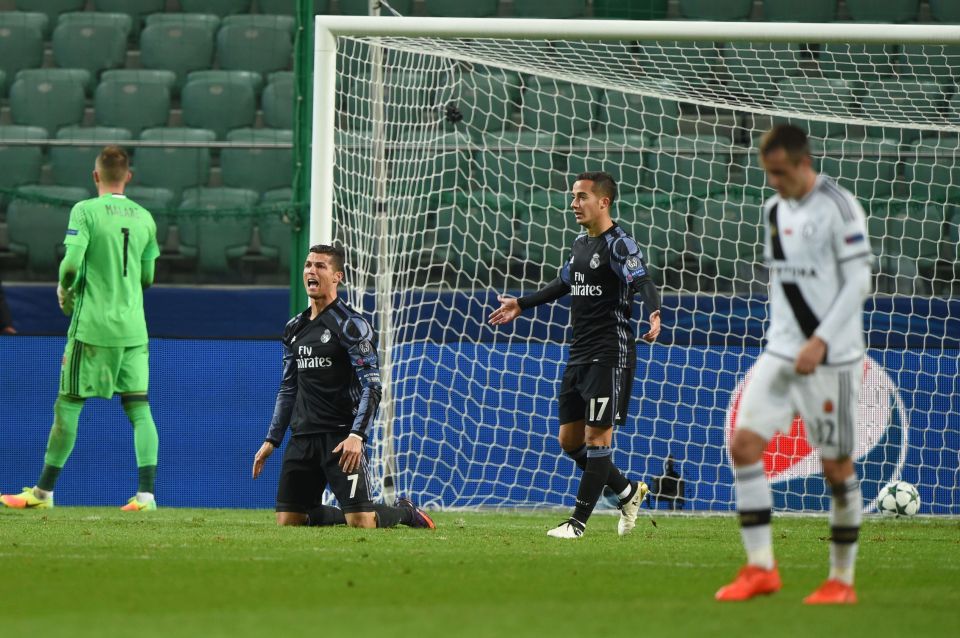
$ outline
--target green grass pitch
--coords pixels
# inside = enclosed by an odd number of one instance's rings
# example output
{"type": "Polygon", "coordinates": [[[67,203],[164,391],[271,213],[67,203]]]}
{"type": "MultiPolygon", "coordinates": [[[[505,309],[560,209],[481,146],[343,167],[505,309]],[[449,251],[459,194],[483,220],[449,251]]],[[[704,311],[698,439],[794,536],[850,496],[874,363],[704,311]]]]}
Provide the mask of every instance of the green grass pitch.
{"type": "Polygon", "coordinates": [[[778,595],[746,603],[722,604],[712,601],[713,592],[734,575],[743,558],[735,518],[658,515],[656,528],[642,515],[632,536],[619,540],[614,516],[595,516],[582,540],[550,540],[544,532],[563,517],[555,513],[438,513],[438,530],[353,530],[345,528],[276,528],[270,511],[163,509],[146,515],[101,508],[60,508],[45,512],[0,510],[0,637],[159,636],[423,636],[744,636],[960,636],[960,521],[953,519],[867,520],[862,530],[858,578],[859,606],[844,608],[809,608],[799,601],[826,576],[828,545],[825,518],[779,516],[774,521],[775,546],[785,587],[778,595]]]}

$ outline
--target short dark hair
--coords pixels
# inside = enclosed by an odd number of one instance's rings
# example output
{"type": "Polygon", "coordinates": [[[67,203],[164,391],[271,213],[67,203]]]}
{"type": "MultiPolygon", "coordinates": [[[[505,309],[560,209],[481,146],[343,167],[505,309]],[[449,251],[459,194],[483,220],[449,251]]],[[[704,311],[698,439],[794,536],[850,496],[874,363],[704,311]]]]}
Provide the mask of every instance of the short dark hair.
{"type": "Polygon", "coordinates": [[[795,163],[810,155],[809,141],[806,132],[800,127],[790,124],[778,124],[765,133],[760,140],[759,149],[761,156],[765,156],[778,149],[783,149],[791,160],[795,163]]]}
{"type": "Polygon", "coordinates": [[[325,244],[314,244],[309,249],[309,253],[322,254],[332,256],[331,264],[336,272],[344,272],[345,258],[345,251],[341,246],[325,244]]]}
{"type": "Polygon", "coordinates": [[[129,156],[123,148],[115,145],[108,145],[102,149],[96,160],[96,166],[100,176],[100,180],[105,183],[112,184],[123,183],[129,170],[129,156]]]}
{"type": "Polygon", "coordinates": [[[601,171],[594,171],[592,172],[584,172],[577,175],[576,181],[588,180],[593,182],[592,192],[602,197],[605,196],[609,198],[611,205],[616,200],[618,193],[618,189],[616,181],[609,173],[601,171]]]}

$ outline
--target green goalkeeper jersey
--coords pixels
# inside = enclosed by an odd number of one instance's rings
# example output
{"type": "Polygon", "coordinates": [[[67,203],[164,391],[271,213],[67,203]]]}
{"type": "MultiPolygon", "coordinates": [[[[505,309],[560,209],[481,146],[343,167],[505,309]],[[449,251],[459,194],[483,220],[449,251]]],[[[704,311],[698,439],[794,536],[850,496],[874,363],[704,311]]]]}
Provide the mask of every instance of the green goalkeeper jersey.
{"type": "Polygon", "coordinates": [[[72,288],[75,295],[74,307],[68,337],[93,345],[116,347],[141,345],[149,342],[143,307],[142,262],[155,260],[159,255],[155,222],[148,211],[123,195],[108,194],[77,203],[72,209],[64,244],[85,250],[82,265],[72,288]]]}

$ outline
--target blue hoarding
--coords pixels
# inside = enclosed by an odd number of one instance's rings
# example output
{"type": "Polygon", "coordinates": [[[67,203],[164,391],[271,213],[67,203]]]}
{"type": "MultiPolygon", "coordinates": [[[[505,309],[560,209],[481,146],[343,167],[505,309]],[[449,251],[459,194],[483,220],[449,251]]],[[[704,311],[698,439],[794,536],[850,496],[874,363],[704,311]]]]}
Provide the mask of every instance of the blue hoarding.
{"type": "MultiPolygon", "coordinates": [[[[562,455],[554,437],[557,425],[554,397],[565,352],[561,345],[525,343],[428,342],[401,345],[396,352],[394,422],[399,488],[419,500],[445,506],[570,505],[576,483],[575,466],[562,455]]],[[[272,508],[280,460],[278,452],[259,481],[250,479],[250,467],[270,417],[280,372],[280,347],[277,341],[156,339],[151,344],[151,402],[161,438],[157,492],[162,506],[272,508]]],[[[629,422],[616,434],[616,463],[630,474],[648,479],[661,473],[665,457],[672,454],[685,481],[688,510],[729,510],[732,506],[732,478],[724,450],[725,430],[738,383],[760,353],[756,346],[640,345],[629,422]]],[[[919,486],[924,512],[960,514],[960,403],[956,350],[889,349],[869,351],[874,371],[863,413],[876,420],[860,464],[867,501],[883,483],[897,475],[919,486]]],[[[52,413],[64,340],[60,337],[0,338],[0,491],[15,491],[37,480],[52,413]]],[[[120,505],[136,490],[136,476],[132,432],[118,401],[91,400],[83,412],[76,449],[63,472],[56,491],[57,504],[120,505]]],[[[822,479],[806,471],[803,458],[789,459],[774,486],[777,507],[822,510],[827,504],[822,479]]]]}

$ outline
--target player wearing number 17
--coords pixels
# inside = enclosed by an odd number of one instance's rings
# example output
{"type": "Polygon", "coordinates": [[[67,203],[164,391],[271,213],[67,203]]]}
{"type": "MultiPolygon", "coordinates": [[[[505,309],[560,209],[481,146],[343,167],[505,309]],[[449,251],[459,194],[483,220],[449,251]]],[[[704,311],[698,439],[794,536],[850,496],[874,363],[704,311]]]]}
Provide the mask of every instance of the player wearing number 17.
{"type": "Polygon", "coordinates": [[[612,426],[624,424],[630,396],[636,359],[635,338],[631,325],[633,296],[639,293],[649,317],[650,329],[642,338],[649,343],[656,339],[660,331],[660,302],[658,292],[647,271],[640,248],[632,237],[611,219],[611,208],[617,197],[617,185],[612,176],[604,172],[587,172],[577,176],[572,188],[572,208],[577,223],[586,231],[574,241],[569,260],[562,267],[558,277],[538,292],[518,299],[500,296],[501,306],[490,315],[490,324],[501,325],[512,321],[525,309],[571,295],[572,341],[559,395],[559,440],[562,448],[583,472],[572,517],[547,533],[551,538],[579,538],[606,484],[618,495],[621,513],[617,532],[622,536],[634,529],[639,507],[648,488],[642,481],[631,482],[612,464],[612,426]]]}
{"type": "Polygon", "coordinates": [[[138,492],[122,509],[126,511],[155,510],[154,487],[157,464],[158,436],[147,399],[148,381],[148,337],[143,308],[143,289],[152,284],[158,250],[155,222],[149,212],[122,194],[131,177],[128,154],[116,145],[103,148],[96,161],[93,175],[99,197],[78,202],[71,211],[65,238],[66,252],[59,271],[58,299],[65,314],[72,315],[60,376],[59,393],[54,406],[54,421],[49,434],[43,470],[35,488],[25,488],[21,494],[0,496],[4,506],[20,509],[53,507],[53,487],[73,448],[76,439],[79,417],[85,400],[92,397],[110,398],[120,393],[123,408],[132,423],[139,478],[138,492]]]}

